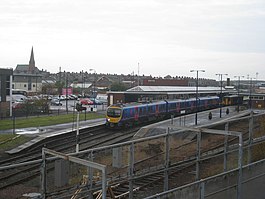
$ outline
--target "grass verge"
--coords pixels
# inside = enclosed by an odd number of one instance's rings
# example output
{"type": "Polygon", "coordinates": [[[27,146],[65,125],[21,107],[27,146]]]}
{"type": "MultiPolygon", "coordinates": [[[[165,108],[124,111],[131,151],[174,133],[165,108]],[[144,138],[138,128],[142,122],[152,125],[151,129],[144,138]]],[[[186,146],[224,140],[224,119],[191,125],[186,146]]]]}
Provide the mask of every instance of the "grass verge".
{"type": "MultiPolygon", "coordinates": [[[[65,123],[69,123],[75,121],[76,121],[76,113],[75,115],[71,114],[63,114],[65,115],[46,116],[36,117],[20,118],[16,118],[14,122],[12,119],[2,120],[0,120],[0,130],[4,130],[13,129],[13,125],[15,124],[15,129],[21,128],[36,127],[40,127],[59,124],[65,123]]],[[[80,121],[94,119],[101,118],[106,117],[102,114],[94,113],[80,113],[80,121]]]]}
{"type": "Polygon", "coordinates": [[[4,151],[11,149],[28,141],[32,139],[32,137],[27,137],[23,135],[19,135],[5,134],[0,134],[0,154],[4,151]]]}

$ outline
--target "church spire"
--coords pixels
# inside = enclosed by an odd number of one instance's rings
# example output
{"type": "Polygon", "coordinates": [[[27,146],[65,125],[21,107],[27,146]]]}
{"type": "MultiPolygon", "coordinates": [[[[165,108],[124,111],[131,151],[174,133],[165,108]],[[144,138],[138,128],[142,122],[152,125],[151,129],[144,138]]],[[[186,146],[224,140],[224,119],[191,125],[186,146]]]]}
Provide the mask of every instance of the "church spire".
{"type": "Polygon", "coordinates": [[[31,72],[34,71],[35,67],[35,62],[34,58],[33,45],[32,47],[31,54],[29,64],[29,69],[31,72]]]}

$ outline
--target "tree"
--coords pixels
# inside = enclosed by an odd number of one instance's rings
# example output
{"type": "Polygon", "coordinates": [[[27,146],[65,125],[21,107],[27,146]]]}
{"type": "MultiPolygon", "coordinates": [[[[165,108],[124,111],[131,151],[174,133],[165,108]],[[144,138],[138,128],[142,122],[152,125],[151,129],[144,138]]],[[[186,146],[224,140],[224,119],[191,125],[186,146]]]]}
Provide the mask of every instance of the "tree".
{"type": "Polygon", "coordinates": [[[126,85],[123,83],[115,82],[111,84],[110,89],[112,91],[126,91],[127,89],[126,85]]]}
{"type": "Polygon", "coordinates": [[[55,84],[56,88],[57,87],[59,95],[62,93],[62,89],[64,84],[64,82],[57,81],[55,84]]]}

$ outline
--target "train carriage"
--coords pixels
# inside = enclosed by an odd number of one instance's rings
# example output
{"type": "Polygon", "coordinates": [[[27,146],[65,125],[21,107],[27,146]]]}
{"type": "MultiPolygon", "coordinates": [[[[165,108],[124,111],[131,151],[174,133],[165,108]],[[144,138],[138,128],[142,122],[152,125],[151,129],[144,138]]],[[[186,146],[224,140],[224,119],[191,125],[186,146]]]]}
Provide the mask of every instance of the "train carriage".
{"type": "Polygon", "coordinates": [[[202,97],[198,98],[198,108],[199,112],[201,110],[206,110],[216,108],[219,106],[219,97],[215,96],[210,96],[212,97],[202,97]]]}
{"type": "Polygon", "coordinates": [[[142,122],[158,120],[168,117],[172,115],[177,116],[177,115],[186,114],[192,113],[196,111],[196,102],[197,100],[197,111],[201,111],[209,109],[217,108],[219,105],[219,97],[215,96],[213,97],[201,97],[196,100],[197,98],[183,99],[184,100],[179,99],[167,101],[168,100],[161,101],[142,104],[140,103],[123,104],[113,105],[108,107],[106,115],[106,125],[111,127],[118,126],[130,126],[136,124],[142,123],[142,122]]]}

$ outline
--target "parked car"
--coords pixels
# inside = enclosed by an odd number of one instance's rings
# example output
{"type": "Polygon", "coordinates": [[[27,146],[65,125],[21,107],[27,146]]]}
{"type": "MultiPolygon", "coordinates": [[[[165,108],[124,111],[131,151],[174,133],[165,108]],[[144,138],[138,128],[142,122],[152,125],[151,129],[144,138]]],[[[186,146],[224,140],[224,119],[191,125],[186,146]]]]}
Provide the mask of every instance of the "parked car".
{"type": "Polygon", "coordinates": [[[91,99],[85,98],[84,99],[80,99],[80,103],[83,105],[93,105],[93,101],[89,100],[91,99]]]}
{"type": "Polygon", "coordinates": [[[61,101],[56,98],[53,98],[51,101],[51,105],[62,106],[62,103],[60,102],[61,101]]]}
{"type": "Polygon", "coordinates": [[[17,101],[13,103],[12,104],[12,108],[15,109],[22,109],[24,107],[24,103],[23,102],[19,102],[17,101]]]}
{"type": "Polygon", "coordinates": [[[98,105],[102,105],[103,103],[103,102],[97,99],[91,99],[93,103],[93,104],[98,105]]]}
{"type": "Polygon", "coordinates": [[[70,96],[69,94],[69,99],[72,100],[77,100],[78,98],[76,95],[72,94],[70,96]]]}

